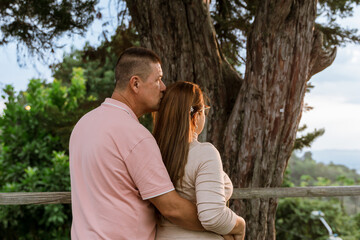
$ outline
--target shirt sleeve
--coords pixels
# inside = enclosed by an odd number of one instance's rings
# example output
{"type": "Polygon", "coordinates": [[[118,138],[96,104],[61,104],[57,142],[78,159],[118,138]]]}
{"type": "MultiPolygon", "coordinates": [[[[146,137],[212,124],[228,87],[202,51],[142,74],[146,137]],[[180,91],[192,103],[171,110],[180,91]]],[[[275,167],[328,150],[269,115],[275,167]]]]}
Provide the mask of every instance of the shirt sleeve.
{"type": "Polygon", "coordinates": [[[168,192],[175,190],[162,159],[160,151],[154,138],[150,137],[142,140],[137,144],[135,146],[125,160],[126,165],[129,173],[131,177],[139,191],[142,198],[144,200],[159,196],[168,192]]]}
{"type": "Polygon", "coordinates": [[[214,146],[210,144],[203,144],[200,148],[203,158],[201,161],[196,174],[195,187],[197,203],[198,216],[201,223],[205,229],[222,235],[227,234],[235,227],[237,215],[230,209],[226,206],[225,191],[224,174],[220,154],[214,146]]]}

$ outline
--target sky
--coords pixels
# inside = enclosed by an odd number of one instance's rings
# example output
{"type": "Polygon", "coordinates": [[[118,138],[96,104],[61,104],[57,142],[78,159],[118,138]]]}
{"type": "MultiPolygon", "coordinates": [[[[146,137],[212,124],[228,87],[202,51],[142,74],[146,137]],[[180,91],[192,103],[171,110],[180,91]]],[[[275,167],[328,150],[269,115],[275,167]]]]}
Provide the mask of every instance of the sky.
{"type": "MultiPolygon", "coordinates": [[[[333,149],[342,150],[355,150],[360,151],[360,46],[349,44],[343,48],[338,48],[337,56],[333,64],[323,71],[313,76],[310,81],[315,87],[305,98],[305,102],[314,108],[313,110],[303,113],[300,125],[306,124],[309,130],[324,128],[326,133],[317,139],[313,144],[310,150],[316,151],[333,149]]],[[[85,37],[75,36],[61,39],[60,42],[66,44],[65,48],[61,50],[56,50],[55,54],[51,55],[46,63],[42,63],[34,58],[29,60],[33,63],[21,68],[17,63],[16,44],[13,43],[0,47],[0,88],[2,88],[7,84],[12,84],[17,91],[25,90],[29,79],[34,78],[41,78],[51,82],[51,72],[47,65],[53,62],[57,62],[61,61],[64,52],[69,52],[72,46],[76,48],[81,48],[87,40],[94,43],[100,42],[97,37],[101,31],[101,23],[95,22],[85,37]]],[[[356,7],[353,17],[340,21],[341,25],[345,27],[359,28],[360,18],[360,7],[356,7]]],[[[100,7],[109,13],[110,16],[116,16],[106,4],[105,0],[100,7]]],[[[0,101],[0,109],[4,107],[4,103],[0,101]]],[[[109,30],[113,27],[110,23],[109,30]]]]}
{"type": "MultiPolygon", "coordinates": [[[[315,87],[310,93],[305,96],[305,102],[314,108],[313,110],[303,113],[300,124],[306,124],[309,130],[324,128],[326,133],[317,139],[311,146],[311,150],[325,150],[329,149],[348,150],[360,150],[360,45],[349,44],[343,48],[338,48],[336,58],[332,65],[321,72],[313,76],[310,81],[315,87]]],[[[341,21],[341,25],[359,29],[360,17],[360,7],[357,7],[352,18],[341,21]]]]}

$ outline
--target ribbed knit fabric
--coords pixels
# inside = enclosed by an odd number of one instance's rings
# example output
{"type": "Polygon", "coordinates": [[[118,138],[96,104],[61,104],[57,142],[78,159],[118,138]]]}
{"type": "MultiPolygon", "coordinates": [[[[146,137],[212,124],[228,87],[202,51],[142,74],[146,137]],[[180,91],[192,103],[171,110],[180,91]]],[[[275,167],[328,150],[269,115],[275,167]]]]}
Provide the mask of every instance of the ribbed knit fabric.
{"type": "Polygon", "coordinates": [[[229,233],[235,225],[237,216],[233,211],[226,206],[226,203],[232,195],[233,187],[228,175],[223,171],[221,158],[219,153],[215,147],[209,143],[200,143],[195,139],[190,145],[188,160],[185,170],[185,174],[181,188],[176,186],[176,189],[181,196],[193,202],[197,205],[199,219],[204,228],[210,232],[201,232],[186,230],[171,223],[163,218],[160,225],[157,226],[156,240],[175,239],[223,239],[221,235],[229,233]]]}

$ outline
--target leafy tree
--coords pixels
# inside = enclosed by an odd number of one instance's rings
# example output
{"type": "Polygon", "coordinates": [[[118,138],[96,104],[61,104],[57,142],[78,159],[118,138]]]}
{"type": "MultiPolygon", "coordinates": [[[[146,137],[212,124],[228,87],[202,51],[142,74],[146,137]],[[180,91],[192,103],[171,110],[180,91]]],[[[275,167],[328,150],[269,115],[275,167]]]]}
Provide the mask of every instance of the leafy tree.
{"type": "MultiPolygon", "coordinates": [[[[110,97],[114,88],[114,67],[118,57],[126,48],[138,45],[138,37],[131,28],[123,29],[123,27],[119,27],[116,32],[111,41],[104,41],[100,46],[96,48],[86,45],[83,50],[74,50],[69,54],[64,56],[63,61],[52,66],[53,72],[53,77],[67,83],[71,77],[73,68],[81,67],[84,71],[84,76],[87,80],[86,85],[87,95],[91,95],[96,97],[96,104],[103,102],[106,97],[110,97]]],[[[152,131],[152,118],[151,114],[147,114],[139,118],[141,124],[143,124],[150,131],[152,131]]],[[[93,101],[91,105],[96,105],[93,101]]]]}
{"type": "MultiPolygon", "coordinates": [[[[23,144],[30,142],[35,146],[26,152],[33,161],[30,162],[16,155],[0,155],[1,164],[0,173],[4,173],[0,179],[0,191],[18,192],[25,191],[31,192],[38,191],[70,191],[70,181],[68,167],[68,142],[71,131],[74,125],[83,114],[97,106],[107,97],[111,95],[114,84],[114,75],[113,70],[117,55],[132,44],[136,44],[136,35],[130,39],[126,36],[133,34],[129,31],[113,36],[117,43],[105,42],[97,48],[87,46],[82,50],[75,50],[64,57],[63,61],[52,66],[55,79],[51,84],[40,80],[31,80],[26,91],[16,94],[11,86],[5,87],[3,98],[7,100],[6,107],[0,126],[4,129],[0,141],[4,140],[4,152],[14,153],[14,148],[18,146],[18,151],[24,154],[23,144]],[[11,122],[17,122],[18,129],[23,129],[23,132],[11,131],[11,122]],[[30,121],[35,128],[31,132],[23,126],[31,126],[30,121]],[[11,141],[7,138],[14,132],[18,134],[11,141]],[[44,158],[39,158],[39,152],[44,154],[47,150],[48,154],[44,158]],[[47,137],[54,140],[49,142],[43,142],[47,137]],[[37,139],[36,134],[40,134],[39,129],[43,132],[37,139]],[[24,132],[28,133],[25,137],[21,136],[24,132]],[[42,145],[37,144],[39,141],[42,145]]],[[[0,234],[5,239],[48,239],[68,239],[71,220],[71,211],[69,205],[48,205],[44,206],[13,206],[1,207],[5,210],[0,215],[0,232],[5,234],[0,234]],[[37,225],[35,219],[42,219],[37,225]]],[[[151,116],[144,116],[140,120],[146,127],[151,128],[151,116]]]]}
{"type": "MultiPolygon", "coordinates": [[[[0,237],[5,240],[46,239],[68,239],[71,223],[71,205],[65,205],[56,204],[52,205],[28,205],[0,206],[0,237]]],[[[70,181],[68,156],[61,152],[54,151],[50,159],[38,167],[25,166],[25,164],[13,163],[17,169],[12,169],[17,171],[16,176],[17,180],[4,180],[4,178],[14,177],[7,173],[2,176],[0,188],[0,192],[30,192],[53,191],[70,191],[70,181]],[[22,171],[17,170],[24,167],[22,171]]],[[[5,169],[1,168],[2,173],[5,169]]]]}
{"type": "MultiPolygon", "coordinates": [[[[232,63],[237,63],[238,65],[245,64],[246,45],[248,33],[250,32],[257,10],[261,4],[261,1],[241,0],[229,1],[231,0],[219,0],[214,1],[213,8],[211,12],[214,21],[214,25],[218,38],[219,44],[228,61],[232,63]]],[[[354,6],[360,3],[360,0],[345,0],[341,1],[325,0],[319,0],[317,6],[317,20],[314,26],[324,35],[324,46],[328,48],[334,46],[345,46],[348,42],[358,43],[360,42],[360,38],[357,34],[357,29],[351,29],[343,28],[336,22],[340,18],[352,17],[354,6]]]]}
{"type": "Polygon", "coordinates": [[[2,0],[0,4],[0,27],[1,31],[0,40],[0,46],[16,40],[19,44],[24,44],[30,52],[43,53],[44,50],[51,50],[57,45],[55,40],[64,34],[84,34],[85,30],[93,20],[95,15],[95,6],[99,0],[75,0],[67,1],[45,0],[40,1],[36,0],[2,0]]]}
{"type": "Polygon", "coordinates": [[[133,29],[124,29],[120,26],[111,38],[111,41],[104,41],[96,48],[86,44],[83,50],[73,50],[70,54],[64,55],[63,60],[59,63],[52,65],[53,77],[60,80],[65,83],[70,83],[73,68],[81,67],[84,71],[84,76],[87,80],[86,85],[87,94],[97,97],[99,103],[101,102],[107,97],[111,96],[113,90],[115,85],[115,80],[114,69],[117,59],[121,52],[127,48],[138,44],[138,36],[134,33],[133,29]]]}
{"type": "MultiPolygon", "coordinates": [[[[82,68],[74,68],[71,83],[66,85],[56,80],[52,83],[48,84],[38,79],[31,80],[26,91],[16,94],[12,86],[6,86],[2,97],[6,99],[4,112],[0,118],[0,127],[1,131],[0,138],[1,145],[0,152],[0,192],[19,192],[70,191],[69,162],[67,152],[67,141],[73,125],[89,108],[83,111],[82,107],[84,103],[93,101],[94,97],[86,96],[86,82],[82,68]],[[66,139],[61,137],[65,135],[66,139]]],[[[0,238],[5,240],[16,239],[68,239],[71,221],[71,212],[70,205],[52,205],[38,206],[34,205],[22,206],[1,206],[0,217],[0,238]]]]}

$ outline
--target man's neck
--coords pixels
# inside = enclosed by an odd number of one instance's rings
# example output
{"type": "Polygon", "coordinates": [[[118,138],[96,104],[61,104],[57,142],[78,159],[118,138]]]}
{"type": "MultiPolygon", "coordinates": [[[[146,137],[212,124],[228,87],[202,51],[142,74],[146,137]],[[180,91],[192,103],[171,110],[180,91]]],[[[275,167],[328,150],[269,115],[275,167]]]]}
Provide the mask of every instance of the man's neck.
{"type": "Polygon", "coordinates": [[[111,98],[121,102],[128,106],[135,114],[137,117],[138,118],[143,115],[138,109],[138,108],[135,102],[131,96],[124,91],[117,91],[115,90],[112,95],[111,98]]]}

